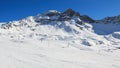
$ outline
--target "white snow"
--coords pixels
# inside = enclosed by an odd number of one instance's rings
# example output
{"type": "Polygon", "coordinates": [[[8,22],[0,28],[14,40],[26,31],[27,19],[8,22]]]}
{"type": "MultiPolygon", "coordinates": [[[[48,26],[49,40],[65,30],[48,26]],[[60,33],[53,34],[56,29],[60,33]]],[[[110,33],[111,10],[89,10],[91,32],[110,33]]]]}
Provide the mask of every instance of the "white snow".
{"type": "Polygon", "coordinates": [[[120,27],[119,29],[120,25],[120,24],[110,23],[105,23],[107,24],[101,23],[93,23],[95,24],[91,24],[93,25],[93,29],[95,32],[96,33],[102,35],[107,35],[115,32],[120,31],[120,27]]]}
{"type": "MultiPolygon", "coordinates": [[[[40,24],[35,22],[33,17],[30,16],[29,18],[23,19],[19,21],[15,21],[11,22],[11,27],[5,29],[1,28],[0,31],[0,68],[120,68],[120,51],[119,47],[120,43],[120,31],[116,32],[106,35],[107,34],[103,35],[96,34],[94,29],[96,29],[96,31],[104,33],[102,30],[103,29],[102,26],[108,28],[105,26],[106,24],[92,24],[85,23],[82,25],[80,25],[76,24],[74,18],[73,20],[65,21],[53,21],[46,24],[47,23],[43,23],[41,26],[40,24]],[[101,27],[97,27],[97,25],[100,25],[101,27]]],[[[117,25],[116,26],[115,32],[118,28],[119,29],[117,25]]],[[[111,27],[111,25],[108,24],[107,26],[111,27]]],[[[106,32],[110,29],[106,29],[105,33],[106,32]]],[[[115,26],[115,25],[113,26],[114,28],[115,26]]],[[[114,31],[113,29],[112,32],[114,31]]]]}
{"type": "Polygon", "coordinates": [[[74,44],[69,41],[59,40],[40,40],[30,39],[18,40],[9,39],[5,37],[0,37],[0,67],[3,68],[118,68],[120,67],[119,62],[120,64],[120,50],[110,50],[106,45],[102,46],[94,46],[90,47],[86,46],[83,46],[79,44],[78,45],[79,41],[74,43],[74,44]]]}

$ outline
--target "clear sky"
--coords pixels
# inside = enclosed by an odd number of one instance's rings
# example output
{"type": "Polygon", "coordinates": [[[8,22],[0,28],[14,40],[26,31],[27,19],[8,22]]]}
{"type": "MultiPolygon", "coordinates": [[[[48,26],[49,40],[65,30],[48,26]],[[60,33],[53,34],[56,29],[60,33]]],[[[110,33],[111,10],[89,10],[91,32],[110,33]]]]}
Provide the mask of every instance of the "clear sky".
{"type": "Polygon", "coordinates": [[[68,8],[71,8],[78,12],[82,15],[86,14],[87,15],[88,15],[94,19],[101,19],[107,16],[111,16],[118,15],[120,14],[120,0],[0,0],[0,22],[6,22],[14,20],[18,20],[28,16],[33,16],[39,13],[40,13],[50,10],[54,10],[54,9],[59,11],[63,11],[68,8]]]}

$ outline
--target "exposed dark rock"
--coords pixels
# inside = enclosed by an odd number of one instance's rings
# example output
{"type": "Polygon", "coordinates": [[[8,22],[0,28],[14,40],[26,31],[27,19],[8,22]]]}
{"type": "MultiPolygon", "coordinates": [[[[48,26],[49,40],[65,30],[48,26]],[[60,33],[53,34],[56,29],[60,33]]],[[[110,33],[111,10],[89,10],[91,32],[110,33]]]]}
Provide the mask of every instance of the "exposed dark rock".
{"type": "Polygon", "coordinates": [[[51,20],[49,19],[41,19],[43,18],[35,20],[37,22],[46,22],[51,20]]]}
{"type": "Polygon", "coordinates": [[[66,21],[72,19],[73,17],[77,17],[80,18],[80,14],[77,12],[76,12],[70,8],[64,11],[64,12],[60,14],[60,16],[58,20],[61,21],[66,21]]]}
{"type": "MultiPolygon", "coordinates": [[[[47,12],[41,15],[41,17],[37,17],[39,18],[34,20],[37,22],[43,22],[56,21],[66,21],[70,20],[74,18],[80,18],[80,14],[77,12],[76,12],[70,8],[61,13],[59,12],[54,10],[50,11],[47,12]]],[[[79,21],[75,21],[77,22],[75,23],[82,24],[81,20],[77,20],[79,21]]]]}
{"type": "Polygon", "coordinates": [[[49,12],[44,15],[51,17],[52,16],[57,16],[61,14],[58,12],[49,12]]]}
{"type": "Polygon", "coordinates": [[[92,23],[96,22],[93,20],[93,19],[86,15],[82,15],[81,17],[80,15],[80,19],[85,22],[92,23]]]}
{"type": "Polygon", "coordinates": [[[71,17],[75,15],[77,13],[75,11],[70,8],[69,8],[62,13],[64,14],[71,17]]]}
{"type": "Polygon", "coordinates": [[[58,19],[58,21],[66,21],[71,19],[71,17],[61,14],[58,19]]]}
{"type": "Polygon", "coordinates": [[[79,12],[76,12],[74,16],[76,16],[80,18],[80,16],[79,12]]]}
{"type": "Polygon", "coordinates": [[[6,29],[8,29],[12,27],[11,23],[5,23],[7,24],[2,24],[1,28],[6,29]]]}
{"type": "Polygon", "coordinates": [[[81,22],[83,21],[77,20],[76,24],[77,23],[80,25],[84,24],[81,22]]]}

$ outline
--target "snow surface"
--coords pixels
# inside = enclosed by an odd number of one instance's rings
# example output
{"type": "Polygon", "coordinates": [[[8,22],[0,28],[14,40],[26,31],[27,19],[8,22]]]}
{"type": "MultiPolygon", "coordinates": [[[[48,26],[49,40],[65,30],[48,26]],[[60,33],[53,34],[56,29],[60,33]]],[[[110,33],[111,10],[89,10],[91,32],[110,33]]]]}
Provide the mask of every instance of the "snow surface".
{"type": "Polygon", "coordinates": [[[100,35],[106,35],[116,32],[120,31],[120,27],[119,29],[120,25],[120,24],[110,23],[105,23],[107,24],[101,23],[94,23],[93,25],[92,23],[93,29],[95,32],[96,33],[100,35]]]}
{"type": "Polygon", "coordinates": [[[101,47],[105,48],[107,46],[100,46],[102,47],[96,46],[91,47],[81,46],[79,44],[79,48],[73,47],[77,45],[78,44],[67,44],[69,43],[68,41],[52,40],[46,40],[42,41],[30,39],[27,39],[23,41],[13,40],[8,40],[7,38],[1,37],[0,44],[1,42],[0,49],[0,67],[3,68],[118,68],[120,67],[119,62],[120,64],[120,50],[113,50],[109,51],[109,50],[100,49],[101,47]],[[67,46],[70,45],[69,47],[67,46]]]}
{"type": "MultiPolygon", "coordinates": [[[[34,17],[30,16],[30,17],[23,19],[19,21],[15,21],[11,22],[10,23],[3,26],[1,26],[0,33],[0,68],[120,68],[120,33],[119,31],[115,32],[112,31],[113,33],[106,35],[108,32],[103,35],[96,34],[96,31],[103,33],[105,32],[103,31],[102,30],[102,25],[103,27],[106,26],[102,24],[101,27],[97,27],[98,24],[93,24],[85,23],[81,25],[77,24],[74,18],[68,21],[54,21],[39,23],[35,22],[34,17]]],[[[112,26],[106,25],[110,27],[112,26]]],[[[42,17],[40,16],[39,16],[40,18],[42,17]]]]}

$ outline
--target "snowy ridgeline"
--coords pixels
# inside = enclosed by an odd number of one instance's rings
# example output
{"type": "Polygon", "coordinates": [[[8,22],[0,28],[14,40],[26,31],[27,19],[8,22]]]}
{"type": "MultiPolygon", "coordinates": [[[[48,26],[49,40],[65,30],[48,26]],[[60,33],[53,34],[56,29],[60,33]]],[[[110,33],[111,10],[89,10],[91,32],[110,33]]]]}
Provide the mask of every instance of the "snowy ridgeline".
{"type": "MultiPolygon", "coordinates": [[[[51,40],[55,40],[66,41],[73,44],[78,44],[78,46],[74,46],[76,47],[79,47],[79,45],[92,46],[97,45],[101,45],[112,46],[114,45],[118,46],[120,41],[119,40],[120,32],[119,34],[120,28],[120,24],[112,23],[105,23],[105,20],[103,24],[102,21],[98,21],[94,23],[85,23],[85,20],[89,21],[93,20],[87,16],[82,17],[79,13],[76,12],[71,9],[67,9],[67,10],[63,12],[59,12],[55,10],[51,10],[42,14],[38,14],[37,16],[30,16],[21,20],[17,21],[13,21],[5,24],[1,24],[1,26],[0,33],[1,37],[5,37],[11,40],[22,41],[29,38],[30,39],[36,39],[42,41],[51,40]],[[82,20],[80,19],[82,18],[82,20]],[[117,40],[117,44],[116,42],[117,40]]],[[[108,19],[103,19],[106,20],[110,20],[108,19]]]]}
{"type": "Polygon", "coordinates": [[[86,23],[84,22],[89,20],[92,22],[93,20],[89,18],[85,19],[83,18],[87,18],[84,16],[81,21],[81,16],[76,12],[70,9],[69,9],[64,12],[60,12],[53,10],[50,11],[36,16],[31,16],[21,20],[17,21],[10,22],[5,24],[1,24],[0,33],[0,61],[0,68],[120,68],[120,40],[120,26],[117,24],[105,23],[107,24],[101,23],[86,23]]]}

